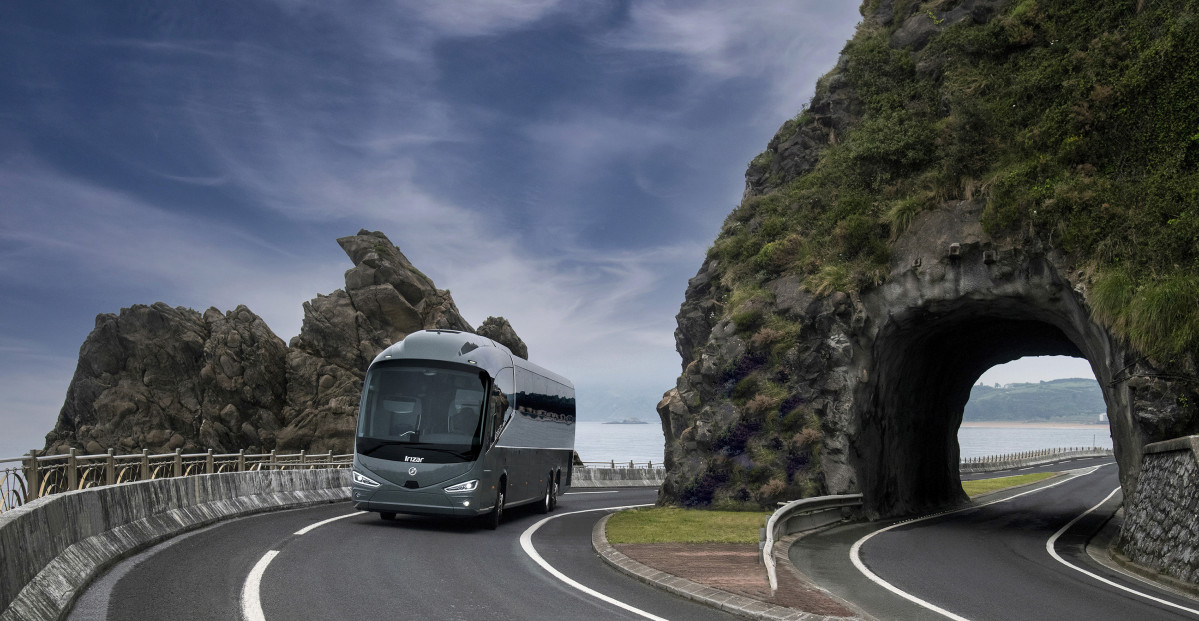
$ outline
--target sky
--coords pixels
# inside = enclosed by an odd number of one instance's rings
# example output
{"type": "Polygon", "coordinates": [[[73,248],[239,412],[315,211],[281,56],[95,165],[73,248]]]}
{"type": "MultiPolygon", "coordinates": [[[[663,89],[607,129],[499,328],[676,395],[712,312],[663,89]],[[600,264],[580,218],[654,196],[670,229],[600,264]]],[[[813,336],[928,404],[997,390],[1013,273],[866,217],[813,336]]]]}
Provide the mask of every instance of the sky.
{"type": "Polygon", "coordinates": [[[681,371],[672,333],[688,279],[696,273],[726,214],[741,201],[746,165],[811,97],[817,77],[829,70],[860,19],[856,3],[809,0],[719,1],[465,0],[453,2],[252,2],[0,2],[0,299],[0,458],[41,446],[60,409],[82,344],[100,314],[158,301],[198,309],[249,306],[286,342],[300,331],[303,301],[340,289],[351,263],[334,240],[362,229],[382,231],[478,325],[489,315],[506,316],[529,347],[531,359],[574,380],[583,419],[655,418],[653,407],[681,371]]]}

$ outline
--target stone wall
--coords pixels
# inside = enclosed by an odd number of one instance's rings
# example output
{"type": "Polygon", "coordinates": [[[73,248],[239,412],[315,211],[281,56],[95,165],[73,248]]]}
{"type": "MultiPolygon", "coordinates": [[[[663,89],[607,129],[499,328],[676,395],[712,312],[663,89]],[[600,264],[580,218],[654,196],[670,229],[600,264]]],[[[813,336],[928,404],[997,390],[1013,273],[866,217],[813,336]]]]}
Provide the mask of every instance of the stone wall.
{"type": "Polygon", "coordinates": [[[1199,435],[1146,445],[1138,485],[1132,499],[1125,501],[1125,520],[1122,527],[1121,544],[1124,554],[1135,563],[1192,584],[1199,583],[1199,435]]]}

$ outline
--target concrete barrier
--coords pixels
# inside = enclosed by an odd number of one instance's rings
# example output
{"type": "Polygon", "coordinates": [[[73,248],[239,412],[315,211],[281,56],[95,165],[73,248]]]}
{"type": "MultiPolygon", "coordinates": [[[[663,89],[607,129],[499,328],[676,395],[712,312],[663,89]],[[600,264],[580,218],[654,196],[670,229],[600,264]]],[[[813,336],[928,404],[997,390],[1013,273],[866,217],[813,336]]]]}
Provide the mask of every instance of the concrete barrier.
{"type": "Polygon", "coordinates": [[[147,481],[63,493],[42,498],[0,515],[0,620],[63,619],[84,587],[113,563],[173,536],[226,519],[260,512],[348,500],[351,473],[347,468],[214,474],[147,481]]]}
{"type": "Polygon", "coordinates": [[[666,474],[665,468],[576,468],[572,471],[571,480],[572,487],[584,488],[599,487],[660,487],[664,481],[666,474]]]}

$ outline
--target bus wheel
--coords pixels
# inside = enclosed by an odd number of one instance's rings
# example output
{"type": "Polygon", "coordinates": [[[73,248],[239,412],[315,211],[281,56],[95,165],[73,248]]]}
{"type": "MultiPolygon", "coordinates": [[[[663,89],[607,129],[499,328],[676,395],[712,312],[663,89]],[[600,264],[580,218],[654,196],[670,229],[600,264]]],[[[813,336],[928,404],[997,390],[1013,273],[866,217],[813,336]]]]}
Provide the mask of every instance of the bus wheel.
{"type": "Polygon", "coordinates": [[[549,511],[553,511],[558,505],[558,499],[557,499],[559,491],[558,481],[555,476],[551,481],[552,490],[550,496],[549,511]]]}
{"type": "Polygon", "coordinates": [[[488,519],[488,527],[492,530],[497,529],[502,519],[505,496],[502,486],[504,482],[501,482],[501,487],[497,491],[497,495],[494,507],[488,519]]]}
{"type": "Polygon", "coordinates": [[[543,500],[539,509],[541,514],[547,513],[553,509],[553,484],[552,479],[547,482],[547,486],[543,500]]]}
{"type": "Polygon", "coordinates": [[[380,519],[387,521],[392,521],[396,518],[396,513],[392,512],[380,512],[380,519]]]}

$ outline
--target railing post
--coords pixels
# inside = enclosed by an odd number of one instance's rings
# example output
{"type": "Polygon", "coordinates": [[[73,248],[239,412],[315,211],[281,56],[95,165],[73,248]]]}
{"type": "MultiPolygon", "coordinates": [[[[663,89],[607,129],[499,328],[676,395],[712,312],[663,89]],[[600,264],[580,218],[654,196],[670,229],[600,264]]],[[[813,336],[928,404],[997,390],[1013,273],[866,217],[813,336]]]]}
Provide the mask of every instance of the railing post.
{"type": "Polygon", "coordinates": [[[246,466],[245,453],[245,449],[240,449],[238,459],[238,472],[245,472],[246,466]]]}
{"type": "Polygon", "coordinates": [[[614,460],[611,460],[610,467],[611,469],[615,469],[615,465],[614,460]]]}
{"type": "Polygon", "coordinates": [[[175,450],[174,461],[174,477],[179,477],[183,476],[182,448],[178,448],[175,450]]]}
{"type": "Polygon", "coordinates": [[[333,451],[334,450],[330,449],[327,456],[326,461],[326,468],[333,468],[333,451]]]}
{"type": "Polygon", "coordinates": [[[70,448],[68,453],[67,462],[67,490],[72,491],[78,489],[78,478],[76,454],[76,448],[70,448]]]}
{"type": "Polygon", "coordinates": [[[115,466],[115,450],[112,448],[108,448],[105,468],[105,473],[106,485],[114,485],[116,481],[115,466]]]}
{"type": "Polygon", "coordinates": [[[37,462],[37,450],[32,448],[29,452],[29,457],[26,467],[26,502],[36,499],[40,491],[40,473],[37,462]]]}
{"type": "Polygon", "coordinates": [[[277,462],[277,458],[276,449],[272,449],[270,453],[269,462],[270,466],[269,470],[274,470],[276,466],[277,462]]]}
{"type": "Polygon", "coordinates": [[[306,450],[301,450],[299,457],[300,470],[303,470],[303,466],[306,462],[306,450]]]}
{"type": "Polygon", "coordinates": [[[149,449],[142,449],[141,466],[141,471],[140,480],[149,480],[151,477],[151,473],[149,459],[149,449]]]}
{"type": "Polygon", "coordinates": [[[205,464],[205,470],[206,474],[214,474],[214,452],[212,448],[208,448],[207,452],[205,464]]]}

